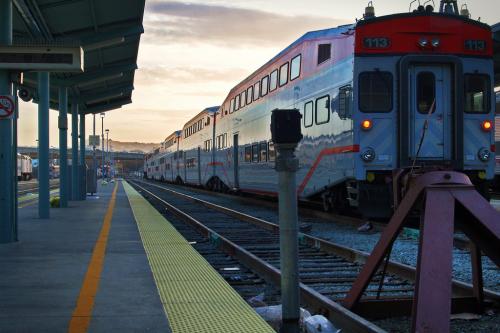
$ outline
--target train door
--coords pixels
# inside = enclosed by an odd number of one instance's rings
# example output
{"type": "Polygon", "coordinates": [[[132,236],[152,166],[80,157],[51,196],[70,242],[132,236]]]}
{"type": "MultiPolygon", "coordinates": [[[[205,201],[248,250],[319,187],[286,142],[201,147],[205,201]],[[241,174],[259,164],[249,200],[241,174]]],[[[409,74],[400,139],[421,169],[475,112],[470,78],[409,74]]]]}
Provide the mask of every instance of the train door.
{"type": "Polygon", "coordinates": [[[451,160],[452,156],[452,124],[453,120],[452,107],[452,90],[453,85],[450,67],[445,65],[434,65],[430,66],[414,66],[410,67],[409,85],[410,93],[409,103],[410,117],[410,158],[421,160],[451,160]]]}
{"type": "Polygon", "coordinates": [[[233,156],[234,176],[234,186],[235,188],[239,188],[239,137],[238,139],[239,134],[235,133],[233,137],[233,156]]]}

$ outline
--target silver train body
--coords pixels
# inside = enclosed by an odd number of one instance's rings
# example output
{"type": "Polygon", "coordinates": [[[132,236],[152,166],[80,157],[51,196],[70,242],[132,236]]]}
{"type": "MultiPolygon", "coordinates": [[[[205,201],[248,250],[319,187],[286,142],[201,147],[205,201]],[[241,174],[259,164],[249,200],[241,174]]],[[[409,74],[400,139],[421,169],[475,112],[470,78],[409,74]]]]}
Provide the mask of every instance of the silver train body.
{"type": "Polygon", "coordinates": [[[427,13],[393,15],[361,21],[356,24],[307,33],[231,90],[221,106],[206,109],[186,123],[182,130],[173,133],[156,149],[146,157],[144,172],[147,178],[172,182],[179,182],[216,189],[235,190],[275,196],[278,191],[274,162],[275,154],[270,131],[271,110],[276,109],[299,109],[303,117],[302,132],[304,136],[296,151],[301,164],[297,176],[297,194],[300,199],[322,201],[326,208],[355,209],[364,215],[372,217],[386,217],[392,214],[392,178],[395,170],[438,168],[466,172],[479,187],[493,180],[495,173],[493,63],[486,39],[491,37],[491,30],[484,24],[457,16],[427,13]],[[429,45],[426,38],[436,34],[443,37],[429,45]],[[471,35],[478,40],[469,41],[471,35]]]}

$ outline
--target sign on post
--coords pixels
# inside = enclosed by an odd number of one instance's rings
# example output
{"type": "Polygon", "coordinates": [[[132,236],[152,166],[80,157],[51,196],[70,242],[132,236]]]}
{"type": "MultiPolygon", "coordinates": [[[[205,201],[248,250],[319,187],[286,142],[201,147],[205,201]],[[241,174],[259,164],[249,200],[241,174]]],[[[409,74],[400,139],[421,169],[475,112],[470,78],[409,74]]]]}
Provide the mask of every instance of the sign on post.
{"type": "Polygon", "coordinates": [[[14,97],[10,95],[0,95],[0,119],[8,119],[12,118],[14,114],[15,106],[14,97]]]}
{"type": "Polygon", "coordinates": [[[100,146],[100,136],[96,135],[89,135],[89,145],[92,146],[97,147],[95,146],[100,146]]]}

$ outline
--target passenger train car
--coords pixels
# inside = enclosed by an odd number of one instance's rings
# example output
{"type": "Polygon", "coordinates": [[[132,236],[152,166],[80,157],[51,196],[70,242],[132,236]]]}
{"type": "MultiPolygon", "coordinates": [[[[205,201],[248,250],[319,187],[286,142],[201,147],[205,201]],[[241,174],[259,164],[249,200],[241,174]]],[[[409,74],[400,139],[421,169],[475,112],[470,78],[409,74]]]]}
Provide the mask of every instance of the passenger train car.
{"type": "Polygon", "coordinates": [[[272,109],[299,109],[302,114],[302,139],[296,154],[300,161],[297,192],[299,199],[321,200],[326,208],[355,209],[368,217],[384,217],[392,215],[394,175],[398,169],[413,173],[436,169],[451,169],[466,172],[480,188],[493,178],[495,170],[493,68],[491,27],[458,14],[457,10],[437,13],[429,6],[410,13],[376,17],[369,15],[355,24],[307,33],[233,88],[219,107],[204,111],[185,125],[178,138],[177,151],[158,150],[146,160],[147,177],[269,195],[277,195],[277,177],[274,168],[275,150],[271,141],[270,122],[272,109]],[[175,165],[173,173],[162,173],[162,166],[175,165]]]}
{"type": "Polygon", "coordinates": [[[32,161],[31,157],[17,153],[17,176],[18,180],[24,180],[26,181],[31,179],[32,177],[32,161]]]}

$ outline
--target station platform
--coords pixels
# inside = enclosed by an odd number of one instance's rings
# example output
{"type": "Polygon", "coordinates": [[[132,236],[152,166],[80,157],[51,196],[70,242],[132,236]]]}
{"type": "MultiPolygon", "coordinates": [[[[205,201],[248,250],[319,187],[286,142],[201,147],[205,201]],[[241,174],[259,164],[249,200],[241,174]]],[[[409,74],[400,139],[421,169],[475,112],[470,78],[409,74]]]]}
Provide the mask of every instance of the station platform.
{"type": "Polygon", "coordinates": [[[71,202],[68,209],[51,209],[51,220],[38,220],[36,203],[25,203],[19,210],[19,243],[0,244],[0,332],[219,332],[274,332],[230,286],[146,200],[125,182],[118,181],[98,188],[98,196],[88,197],[86,201],[71,202]]]}

